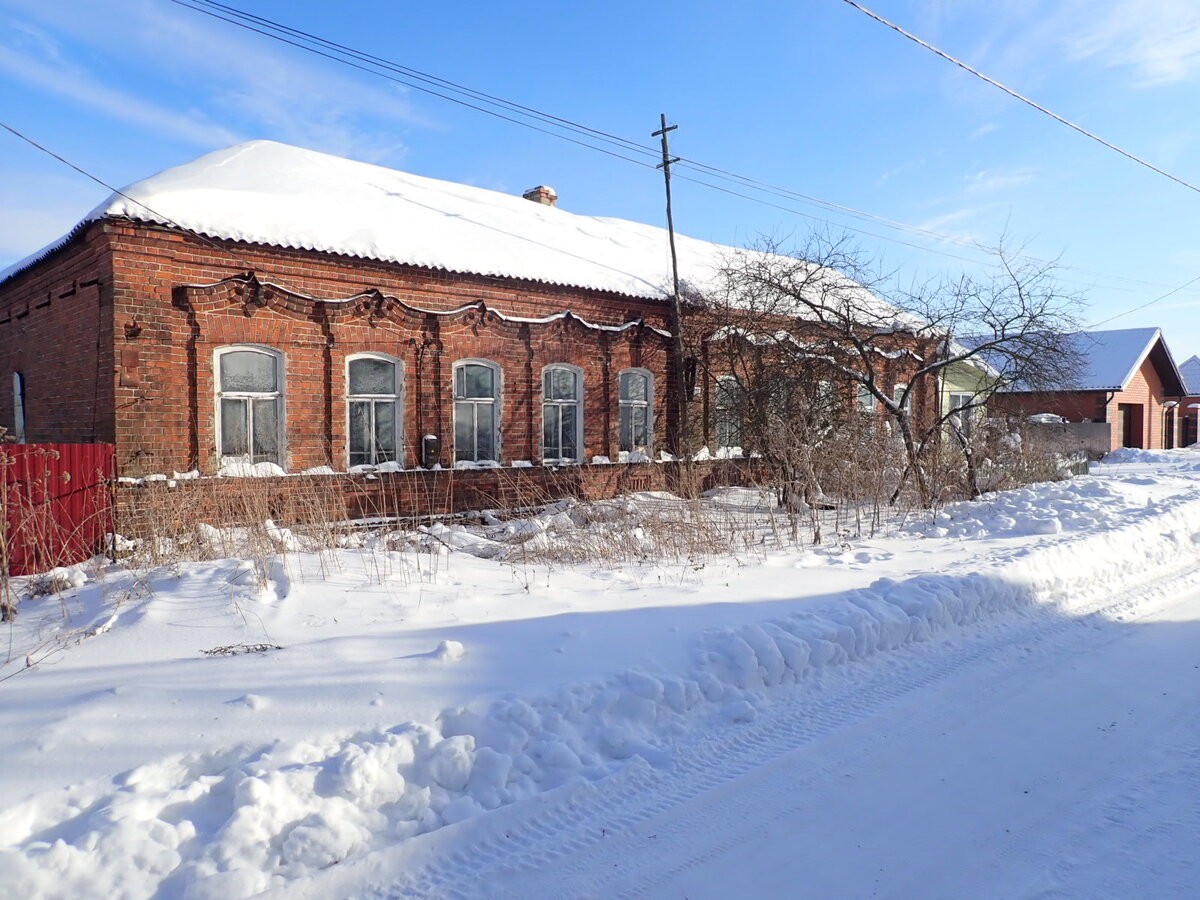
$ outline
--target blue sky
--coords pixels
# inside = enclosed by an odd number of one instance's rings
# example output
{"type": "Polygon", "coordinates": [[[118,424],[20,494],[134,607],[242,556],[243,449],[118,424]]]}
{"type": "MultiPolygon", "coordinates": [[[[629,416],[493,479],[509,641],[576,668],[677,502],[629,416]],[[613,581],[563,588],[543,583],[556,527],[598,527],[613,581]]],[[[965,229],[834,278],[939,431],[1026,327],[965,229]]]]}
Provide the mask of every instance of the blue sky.
{"type": "MultiPolygon", "coordinates": [[[[1063,282],[1087,295],[1090,321],[1105,319],[1200,277],[1200,196],[1107,150],[980,82],[837,0],[572,4],[543,2],[423,4],[241,0],[242,8],[390,59],[650,146],[660,111],[681,127],[672,137],[676,153],[755,179],[963,241],[992,244],[1005,232],[1032,256],[1061,259],[1063,282]]],[[[161,0],[0,0],[0,118],[109,182],[122,185],[242,139],[270,138],[445,179],[516,193],[539,183],[552,184],[569,211],[663,223],[660,173],[566,143],[303,53],[161,0]]],[[[1194,184],[1200,179],[1200,4],[1186,0],[870,0],[866,5],[1101,136],[1194,184]]],[[[762,234],[799,242],[810,228],[857,228],[862,248],[907,282],[980,266],[980,252],[796,201],[765,198],[794,212],[676,181],[676,227],[698,238],[744,246],[762,234]]],[[[107,192],[10,136],[0,132],[0,268],[60,236],[107,192]]],[[[1200,283],[1104,327],[1162,326],[1179,362],[1200,350],[1200,283]]]]}

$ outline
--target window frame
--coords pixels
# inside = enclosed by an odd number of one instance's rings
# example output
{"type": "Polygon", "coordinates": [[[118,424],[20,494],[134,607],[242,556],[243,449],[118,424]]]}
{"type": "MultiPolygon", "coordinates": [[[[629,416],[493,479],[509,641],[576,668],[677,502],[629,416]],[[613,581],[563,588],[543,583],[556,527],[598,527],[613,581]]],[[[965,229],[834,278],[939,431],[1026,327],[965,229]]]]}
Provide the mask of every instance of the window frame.
{"type": "Polygon", "coordinates": [[[20,370],[14,370],[12,380],[14,425],[14,434],[17,443],[26,444],[26,388],[24,375],[20,370]]]}
{"type": "MultiPolygon", "coordinates": [[[[583,458],[585,450],[583,445],[584,425],[583,421],[584,409],[584,373],[582,368],[568,363],[550,363],[542,368],[540,383],[541,405],[541,429],[540,436],[541,460],[543,465],[560,465],[579,464],[583,458]],[[574,457],[552,457],[546,455],[547,448],[545,442],[546,414],[548,406],[560,409],[573,406],[576,410],[574,436],[576,453],[574,457]],[[552,399],[546,396],[545,384],[547,375],[556,370],[569,372],[575,376],[576,396],[573,400],[552,399]]],[[[562,435],[560,426],[559,442],[561,450],[562,435]]]]}
{"type": "Polygon", "coordinates": [[[715,380],[713,399],[713,439],[718,449],[744,449],[744,439],[745,419],[744,412],[739,408],[745,399],[745,387],[737,376],[732,374],[718,375],[715,380]],[[724,413],[728,413],[731,409],[736,417],[735,427],[739,443],[735,444],[721,443],[722,417],[724,413]],[[720,402],[722,395],[722,384],[733,383],[736,387],[736,406],[722,406],[720,402]]]}
{"type": "Polygon", "coordinates": [[[267,345],[248,343],[224,345],[213,350],[213,376],[215,423],[215,441],[218,463],[221,467],[229,463],[243,463],[254,465],[260,462],[271,462],[285,469],[286,451],[286,358],[283,352],[267,345]],[[261,354],[271,359],[275,366],[276,389],[272,392],[224,391],[221,378],[221,361],[224,356],[232,353],[248,351],[261,354]],[[242,457],[224,453],[223,442],[223,400],[248,400],[247,437],[247,454],[242,457]],[[276,405],[276,459],[256,459],[253,450],[253,425],[254,421],[253,400],[274,400],[276,405]]]}
{"type": "Polygon", "coordinates": [[[909,384],[905,382],[898,382],[893,385],[892,400],[897,407],[910,414],[912,411],[912,392],[904,393],[908,390],[909,384]],[[901,398],[904,398],[902,403],[901,398]]]}
{"type": "Polygon", "coordinates": [[[865,415],[874,415],[878,409],[878,400],[868,386],[858,381],[857,386],[856,406],[859,412],[865,415]]]}
{"type": "Polygon", "coordinates": [[[968,391],[947,391],[948,415],[958,414],[959,422],[959,430],[965,438],[969,439],[971,435],[974,415],[977,408],[974,404],[975,394],[968,391]],[[966,398],[966,404],[955,404],[955,398],[966,398]]]}
{"type": "MultiPolygon", "coordinates": [[[[402,360],[390,354],[374,351],[364,351],[346,355],[344,371],[346,437],[345,444],[347,468],[360,465],[375,466],[382,462],[358,463],[351,462],[351,403],[356,402],[369,402],[371,406],[371,441],[373,446],[377,433],[374,424],[376,403],[390,401],[394,406],[393,427],[393,440],[395,448],[395,461],[403,465],[405,453],[403,421],[403,403],[405,374],[402,360]],[[350,370],[352,363],[364,359],[379,360],[393,365],[393,394],[351,394],[350,370]]],[[[377,454],[372,446],[372,458],[377,454]]]]}
{"type": "Polygon", "coordinates": [[[457,360],[452,364],[450,390],[452,399],[451,436],[451,450],[455,467],[462,462],[491,462],[499,464],[502,458],[502,452],[500,443],[502,403],[504,389],[503,380],[503,369],[499,364],[489,359],[472,357],[457,360]],[[473,414],[475,423],[475,457],[471,459],[460,459],[457,440],[460,403],[471,403],[476,406],[482,403],[490,403],[493,411],[491,437],[494,452],[493,457],[485,459],[478,458],[478,414],[476,410],[473,414]],[[457,389],[458,375],[459,370],[472,365],[478,365],[491,369],[493,373],[493,395],[491,399],[459,397],[457,389]]]}
{"type": "Polygon", "coordinates": [[[652,452],[654,441],[655,407],[654,374],[644,367],[629,367],[619,371],[617,383],[618,415],[617,419],[618,429],[617,444],[619,452],[639,450],[648,454],[652,452]],[[645,429],[647,440],[646,445],[637,445],[633,443],[633,430],[631,426],[630,447],[623,447],[621,430],[622,412],[625,407],[645,410],[645,429]],[[621,380],[628,375],[640,375],[646,379],[646,400],[621,400],[621,380]]]}

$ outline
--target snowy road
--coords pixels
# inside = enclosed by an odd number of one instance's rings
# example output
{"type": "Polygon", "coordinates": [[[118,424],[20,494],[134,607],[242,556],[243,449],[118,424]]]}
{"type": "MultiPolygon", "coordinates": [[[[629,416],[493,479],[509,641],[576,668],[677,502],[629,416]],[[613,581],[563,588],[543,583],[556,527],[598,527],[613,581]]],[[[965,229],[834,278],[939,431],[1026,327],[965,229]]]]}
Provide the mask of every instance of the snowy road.
{"type": "MultiPolygon", "coordinates": [[[[950,505],[902,533],[679,564],[513,566],[488,553],[362,550],[279,553],[265,583],[247,578],[255,563],[234,556],[138,573],[97,561],[71,593],[22,599],[0,700],[0,898],[142,900],[485,898],[972,897],[1199,897],[1200,773],[1200,450],[1121,453],[1089,475],[950,505]],[[212,657],[210,649],[268,640],[280,650],[212,657]]],[[[608,507],[582,507],[525,521],[566,539],[609,527],[608,507]]],[[[647,496],[621,507],[635,523],[668,501],[647,496]]],[[[446,534],[470,547],[491,541],[462,529],[446,534]]],[[[755,502],[754,492],[732,493],[713,503],[755,502]]]]}
{"type": "Polygon", "coordinates": [[[821,693],[782,708],[733,734],[675,747],[677,761],[664,772],[640,765],[599,785],[563,793],[532,809],[516,808],[433,835],[427,845],[382,866],[415,874],[368,896],[608,897],[1195,897],[1200,890],[1195,851],[1200,825],[1200,593],[1194,573],[1157,586],[1141,598],[1124,597],[1084,618],[995,622],[931,653],[927,647],[821,693]],[[1143,615],[1113,620],[1135,603],[1143,615]]]}

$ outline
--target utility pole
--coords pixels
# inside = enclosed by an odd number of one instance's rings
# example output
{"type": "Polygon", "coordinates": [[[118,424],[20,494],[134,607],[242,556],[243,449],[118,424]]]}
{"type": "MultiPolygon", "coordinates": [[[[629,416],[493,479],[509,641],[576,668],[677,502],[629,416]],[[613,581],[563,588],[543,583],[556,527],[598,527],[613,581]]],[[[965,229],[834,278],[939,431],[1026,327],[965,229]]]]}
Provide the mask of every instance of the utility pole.
{"type": "Polygon", "coordinates": [[[676,431],[676,452],[685,459],[689,459],[691,451],[688,433],[688,421],[686,371],[684,352],[682,313],[679,285],[678,265],[673,220],[670,167],[679,158],[671,158],[668,139],[669,132],[678,129],[677,125],[668,126],[665,113],[660,115],[661,128],[650,136],[661,137],[662,163],[656,167],[663,170],[666,196],[666,211],[671,259],[673,284],[670,321],[673,343],[673,367],[676,385],[676,391],[674,415],[676,431]]]}

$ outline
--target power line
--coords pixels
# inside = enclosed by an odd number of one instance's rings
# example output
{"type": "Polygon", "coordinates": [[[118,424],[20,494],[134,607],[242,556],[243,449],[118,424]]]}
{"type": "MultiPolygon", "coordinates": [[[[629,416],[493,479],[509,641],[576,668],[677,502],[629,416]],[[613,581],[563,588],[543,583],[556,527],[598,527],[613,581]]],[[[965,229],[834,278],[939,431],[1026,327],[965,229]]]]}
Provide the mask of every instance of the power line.
{"type": "MultiPolygon", "coordinates": [[[[249,271],[260,271],[270,273],[265,267],[253,264],[232,251],[195,230],[182,225],[170,217],[158,211],[70,161],[7,123],[0,121],[0,127],[42,152],[46,154],[109,191],[144,209],[159,220],[194,235],[197,239],[229,257],[243,266],[249,271]]],[[[284,280],[273,278],[274,282],[297,293],[304,293],[296,288],[288,286],[284,280]]]]}
{"type": "Polygon", "coordinates": [[[1007,94],[1079,133],[1137,163],[1193,191],[1200,193],[1200,188],[1164,170],[1104,139],[1063,117],[985,74],[863,6],[853,0],[842,1],[873,19],[1007,94]]]}
{"type": "MultiPolygon", "coordinates": [[[[412,80],[395,76],[331,53],[237,19],[227,17],[216,11],[182,0],[169,0],[178,5],[319,56],[386,79],[436,97],[551,136],[652,169],[655,164],[599,147],[538,126],[416,83],[412,80]]],[[[372,66],[387,68],[386,61],[371,62],[372,66]]],[[[287,28],[273,23],[270,27],[276,27],[282,30],[287,28]]],[[[197,4],[205,0],[194,0],[197,4]]]]}
{"type": "MultiPolygon", "coordinates": [[[[0,127],[50,157],[111,192],[141,207],[160,220],[195,236],[197,240],[226,255],[250,271],[260,271],[269,276],[274,283],[300,294],[306,293],[295,286],[289,286],[285,280],[273,274],[269,268],[260,264],[256,265],[202,234],[181,224],[172,218],[158,211],[69,160],[13,127],[0,120],[0,127]]],[[[1200,275],[1148,302],[1124,311],[1088,326],[1094,328],[1155,304],[1200,282],[1200,275]]],[[[807,214],[716,185],[677,175],[690,181],[755,202],[765,204],[807,218],[816,218],[807,214]]],[[[889,239],[919,249],[928,249],[894,239],[889,239]]],[[[952,257],[968,262],[975,262],[965,257],[952,257]]],[[[868,232],[852,229],[871,236],[882,237],[868,232]]]]}
{"type": "Polygon", "coordinates": [[[1117,319],[1149,307],[1187,288],[1196,283],[1200,282],[1200,274],[1187,282],[1148,302],[1126,310],[1110,317],[1090,325],[1089,328],[1094,329],[1117,319]]]}
{"type": "Polygon", "coordinates": [[[271,19],[256,15],[213,0],[171,0],[179,5],[212,15],[225,21],[229,20],[198,7],[209,7],[242,20],[256,23],[270,29],[284,32],[301,39],[313,42],[377,66],[484,101],[502,106],[531,116],[546,122],[563,126],[582,134],[590,134],[617,146],[656,158],[656,151],[637,142],[485,92],[397,62],[373,55],[271,19]]]}
{"type": "MultiPolygon", "coordinates": [[[[653,167],[658,152],[635,141],[419,70],[214,0],[170,0],[177,5],[342,64],[523,127],[648,168],[653,167]],[[623,152],[617,152],[588,142],[599,140],[623,152]],[[516,116],[531,118],[541,125],[535,125],[516,116]],[[448,96],[446,90],[471,99],[448,96]],[[503,113],[479,104],[498,106],[503,113]],[[576,138],[551,129],[567,130],[576,138]],[[646,159],[631,158],[626,153],[633,153],[646,159]]],[[[974,241],[909,224],[768,183],[684,157],[679,165],[752,191],[802,203],[829,212],[877,222],[894,230],[984,253],[989,252],[974,241]]],[[[946,258],[979,264],[979,260],[842,224],[846,230],[946,258]]],[[[823,220],[791,208],[699,179],[676,176],[713,190],[816,221],[823,220]]],[[[1103,279],[1163,287],[1143,280],[1056,263],[1059,267],[1103,279]]],[[[1022,255],[1031,262],[1045,264],[1051,261],[1022,255]]]]}
{"type": "MultiPolygon", "coordinates": [[[[637,143],[588,126],[470,88],[328,40],[263,17],[244,12],[215,0],[169,0],[175,4],[322,57],[527,128],[649,168],[655,165],[547,129],[413,83],[407,79],[417,76],[469,95],[483,102],[494,103],[514,113],[534,116],[543,123],[601,137],[624,148],[653,157],[655,152],[637,143]],[[316,41],[332,53],[310,46],[303,41],[316,41]],[[349,54],[366,65],[343,58],[337,53],[349,54]],[[380,72],[379,68],[404,74],[400,77],[380,72]],[[289,37],[275,32],[284,31],[289,37]]],[[[690,168],[706,171],[723,180],[731,180],[754,190],[877,221],[897,229],[977,250],[978,245],[962,239],[898,222],[818,198],[770,185],[692,160],[684,160],[690,168]]],[[[979,262],[961,256],[844,225],[850,231],[960,261],[979,262]]],[[[697,179],[680,176],[686,180],[734,196],[807,218],[818,220],[791,208],[768,202],[697,179]]]]}

